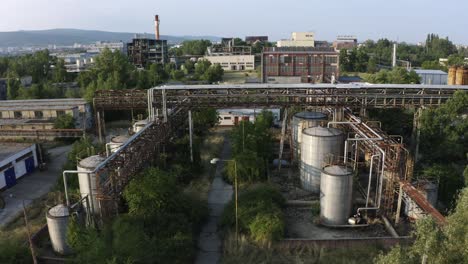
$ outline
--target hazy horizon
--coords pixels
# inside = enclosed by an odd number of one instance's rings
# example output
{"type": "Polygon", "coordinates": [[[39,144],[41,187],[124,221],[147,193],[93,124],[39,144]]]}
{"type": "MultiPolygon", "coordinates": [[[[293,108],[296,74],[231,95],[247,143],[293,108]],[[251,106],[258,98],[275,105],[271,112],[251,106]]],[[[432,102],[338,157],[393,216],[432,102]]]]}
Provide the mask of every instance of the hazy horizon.
{"type": "Polygon", "coordinates": [[[442,3],[434,0],[395,0],[391,1],[377,0],[338,0],[326,3],[316,0],[293,0],[276,4],[271,1],[260,0],[254,1],[239,0],[234,3],[211,0],[197,1],[160,1],[138,0],[131,1],[109,0],[94,1],[88,0],[3,0],[4,12],[0,18],[0,32],[24,30],[71,29],[96,30],[116,32],[143,33],[153,33],[154,15],[159,14],[161,21],[161,35],[184,36],[193,36],[244,37],[248,35],[268,35],[272,41],[289,37],[292,31],[315,31],[317,40],[334,40],[337,35],[356,35],[359,40],[387,38],[393,40],[415,43],[424,41],[428,33],[435,33],[442,37],[447,37],[457,44],[468,44],[468,35],[463,32],[468,26],[468,20],[464,19],[464,11],[468,9],[468,2],[464,3],[454,0],[448,0],[442,3]]]}

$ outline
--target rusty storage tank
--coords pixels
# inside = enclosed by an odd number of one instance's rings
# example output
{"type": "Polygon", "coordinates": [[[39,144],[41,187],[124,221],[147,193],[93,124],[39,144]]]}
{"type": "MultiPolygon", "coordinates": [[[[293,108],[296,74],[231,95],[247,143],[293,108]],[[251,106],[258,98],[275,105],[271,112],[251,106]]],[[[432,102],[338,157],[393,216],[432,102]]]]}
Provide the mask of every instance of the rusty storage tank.
{"type": "Polygon", "coordinates": [[[459,85],[463,85],[463,78],[464,70],[466,70],[462,67],[458,67],[456,73],[456,83],[454,84],[459,85]]]}
{"type": "Polygon", "coordinates": [[[81,173],[79,172],[92,171],[100,164],[106,159],[98,155],[94,155],[80,161],[77,167],[79,184],[80,193],[82,198],[88,196],[89,200],[88,198],[90,209],[91,214],[99,214],[99,204],[96,196],[97,192],[96,179],[96,175],[92,173],[88,175],[88,173],[81,173]]]}
{"type": "Polygon", "coordinates": [[[332,165],[324,167],[321,175],[320,188],[321,192],[320,199],[320,222],[325,225],[346,225],[350,216],[352,208],[353,178],[354,174],[352,168],[347,166],[332,165]]]}
{"type": "Polygon", "coordinates": [[[468,85],[468,67],[464,67],[463,70],[462,85],[468,85]]]}
{"type": "Polygon", "coordinates": [[[299,112],[294,115],[292,119],[292,126],[293,148],[295,161],[300,159],[300,147],[302,139],[302,131],[307,128],[318,126],[327,121],[327,115],[323,113],[319,112],[299,112]]]}
{"type": "Polygon", "coordinates": [[[111,138],[110,143],[112,143],[109,147],[111,153],[115,153],[127,140],[128,142],[129,137],[125,135],[118,135],[120,136],[115,136],[111,138]]]}
{"type": "Polygon", "coordinates": [[[457,71],[457,67],[452,67],[449,69],[448,76],[448,85],[455,85],[456,83],[456,77],[457,71]]]}
{"type": "Polygon", "coordinates": [[[70,215],[69,208],[63,204],[59,204],[49,209],[46,214],[47,225],[50,238],[53,250],[57,253],[63,255],[70,254],[71,250],[67,243],[67,232],[70,215]]]}
{"type": "Polygon", "coordinates": [[[299,167],[300,167],[300,181],[303,189],[316,193],[320,193],[320,182],[321,172],[325,162],[328,158],[332,157],[336,158],[343,155],[344,133],[340,130],[335,128],[317,127],[309,128],[302,131],[301,156],[299,167]]]}
{"type": "Polygon", "coordinates": [[[149,122],[146,118],[145,120],[143,120],[136,122],[133,126],[133,132],[136,133],[137,133],[143,129],[149,122]]]}

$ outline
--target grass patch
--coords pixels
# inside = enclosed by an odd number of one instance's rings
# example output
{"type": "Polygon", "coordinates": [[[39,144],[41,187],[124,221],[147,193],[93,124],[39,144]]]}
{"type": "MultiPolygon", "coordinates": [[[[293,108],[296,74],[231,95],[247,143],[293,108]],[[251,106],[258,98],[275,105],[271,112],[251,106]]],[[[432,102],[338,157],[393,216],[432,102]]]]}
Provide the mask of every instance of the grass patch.
{"type": "Polygon", "coordinates": [[[236,245],[235,233],[229,233],[224,240],[222,263],[227,264],[238,264],[236,263],[249,264],[266,263],[273,264],[294,263],[327,264],[331,263],[336,264],[361,264],[374,263],[374,258],[381,252],[380,248],[371,246],[367,247],[360,247],[345,249],[327,249],[310,246],[305,246],[293,249],[285,249],[276,247],[274,243],[259,245],[251,240],[246,236],[240,236],[238,246],[236,245]]]}

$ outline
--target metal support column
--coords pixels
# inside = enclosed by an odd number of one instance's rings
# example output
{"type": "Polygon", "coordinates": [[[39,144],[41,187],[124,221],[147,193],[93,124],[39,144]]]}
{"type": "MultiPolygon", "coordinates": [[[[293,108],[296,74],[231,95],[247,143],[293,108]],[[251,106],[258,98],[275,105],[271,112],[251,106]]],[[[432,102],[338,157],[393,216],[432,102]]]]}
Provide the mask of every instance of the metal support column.
{"type": "Polygon", "coordinates": [[[398,225],[400,218],[401,209],[402,201],[402,196],[403,190],[402,185],[400,182],[399,191],[397,204],[397,208],[395,218],[395,224],[398,225]]]}
{"type": "Polygon", "coordinates": [[[102,131],[101,126],[102,126],[101,121],[102,121],[101,118],[100,111],[97,111],[97,126],[99,141],[101,143],[103,143],[102,131]]]}
{"type": "Polygon", "coordinates": [[[193,123],[191,110],[188,111],[189,130],[190,148],[190,159],[192,163],[194,162],[193,153],[193,123]]]}
{"type": "Polygon", "coordinates": [[[419,153],[420,135],[420,126],[421,128],[420,119],[422,114],[422,110],[421,108],[417,108],[414,114],[413,124],[412,139],[412,148],[414,156],[414,162],[416,163],[418,160],[419,153]]]}
{"type": "Polygon", "coordinates": [[[286,129],[287,120],[288,114],[288,110],[289,109],[285,108],[284,113],[282,125],[281,135],[280,144],[279,154],[278,161],[278,173],[280,173],[281,168],[282,158],[284,146],[284,140],[286,129]]]}
{"type": "Polygon", "coordinates": [[[166,90],[164,90],[166,89],[162,90],[162,104],[163,118],[163,122],[167,123],[166,122],[168,121],[167,114],[168,114],[167,111],[167,105],[166,90]]]}

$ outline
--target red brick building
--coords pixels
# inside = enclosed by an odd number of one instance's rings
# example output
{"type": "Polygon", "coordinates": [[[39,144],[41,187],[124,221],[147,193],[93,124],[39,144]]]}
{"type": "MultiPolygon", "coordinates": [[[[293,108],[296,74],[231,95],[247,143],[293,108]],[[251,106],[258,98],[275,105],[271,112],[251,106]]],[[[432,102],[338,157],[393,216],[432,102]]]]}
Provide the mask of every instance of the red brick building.
{"type": "Polygon", "coordinates": [[[332,48],[324,47],[273,47],[269,48],[264,48],[262,55],[262,81],[265,83],[329,83],[339,77],[339,53],[332,48]]]}

